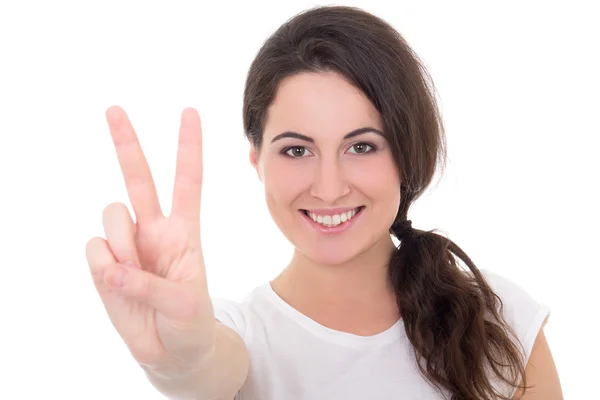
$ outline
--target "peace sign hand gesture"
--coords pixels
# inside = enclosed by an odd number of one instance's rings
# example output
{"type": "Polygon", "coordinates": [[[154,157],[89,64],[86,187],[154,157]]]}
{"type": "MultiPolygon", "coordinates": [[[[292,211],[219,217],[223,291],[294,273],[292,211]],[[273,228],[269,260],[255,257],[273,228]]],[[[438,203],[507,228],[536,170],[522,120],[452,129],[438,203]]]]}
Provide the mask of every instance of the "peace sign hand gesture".
{"type": "Polygon", "coordinates": [[[134,358],[142,367],[155,371],[192,371],[213,348],[216,322],[208,292],[200,235],[200,213],[202,178],[202,135],[199,114],[189,107],[182,112],[171,215],[167,219],[162,213],[151,173],[135,132],[125,112],[117,106],[107,109],[106,116],[124,177],[128,193],[136,218],[135,224],[123,202],[107,205],[103,213],[103,223],[106,239],[95,237],[87,242],[86,255],[94,283],[112,323],[125,342],[134,358]]]}

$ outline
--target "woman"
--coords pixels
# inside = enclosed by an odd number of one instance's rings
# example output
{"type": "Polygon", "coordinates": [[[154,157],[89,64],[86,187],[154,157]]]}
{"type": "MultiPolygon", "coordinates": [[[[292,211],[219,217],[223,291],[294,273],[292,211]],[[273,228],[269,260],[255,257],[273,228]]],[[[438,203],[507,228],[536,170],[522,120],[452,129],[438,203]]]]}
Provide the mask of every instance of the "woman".
{"type": "Polygon", "coordinates": [[[445,161],[445,137],[431,82],[415,54],[397,32],[383,21],[361,10],[344,7],[321,7],[304,12],[282,25],[264,44],[250,67],[244,95],[244,127],[251,144],[250,160],[265,188],[267,205],[275,222],[296,249],[289,264],[277,277],[254,290],[242,303],[209,298],[201,246],[199,223],[202,171],[200,119],[195,111],[188,108],[182,115],[172,213],[167,219],[162,215],[150,171],[125,113],[116,106],[108,110],[107,117],[137,221],[135,225],[123,203],[110,204],[103,213],[106,237],[89,240],[86,253],[97,286],[111,320],[155,387],[168,397],[210,399],[302,399],[558,399],[562,398],[559,380],[542,328],[550,311],[510,281],[490,272],[480,271],[455,243],[433,232],[415,229],[407,218],[410,205],[428,188],[438,165],[445,161]],[[459,258],[469,269],[459,269],[459,258]],[[390,233],[401,241],[397,248],[390,233]]]}

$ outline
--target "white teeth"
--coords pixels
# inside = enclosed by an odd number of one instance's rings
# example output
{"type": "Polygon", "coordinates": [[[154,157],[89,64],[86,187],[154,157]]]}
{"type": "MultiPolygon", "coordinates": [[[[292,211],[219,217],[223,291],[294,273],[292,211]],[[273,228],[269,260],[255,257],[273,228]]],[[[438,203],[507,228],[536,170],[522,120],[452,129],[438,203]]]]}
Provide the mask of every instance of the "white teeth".
{"type": "Polygon", "coordinates": [[[318,215],[314,213],[308,213],[309,217],[314,221],[325,226],[330,227],[334,227],[339,225],[353,218],[356,214],[356,209],[341,214],[329,215],[318,215]]]}

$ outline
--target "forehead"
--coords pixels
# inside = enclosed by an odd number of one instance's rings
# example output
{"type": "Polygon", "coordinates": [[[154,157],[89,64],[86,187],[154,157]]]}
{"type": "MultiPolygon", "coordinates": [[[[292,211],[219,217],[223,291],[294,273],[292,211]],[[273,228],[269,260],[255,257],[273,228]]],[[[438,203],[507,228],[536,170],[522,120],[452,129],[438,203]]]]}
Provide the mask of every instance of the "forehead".
{"type": "Polygon", "coordinates": [[[361,91],[335,72],[324,72],[322,73],[302,73],[283,79],[280,84],[273,102],[269,108],[265,128],[265,136],[273,136],[286,130],[292,130],[316,137],[322,135],[343,135],[359,127],[369,126],[382,130],[379,113],[371,102],[361,91]]]}

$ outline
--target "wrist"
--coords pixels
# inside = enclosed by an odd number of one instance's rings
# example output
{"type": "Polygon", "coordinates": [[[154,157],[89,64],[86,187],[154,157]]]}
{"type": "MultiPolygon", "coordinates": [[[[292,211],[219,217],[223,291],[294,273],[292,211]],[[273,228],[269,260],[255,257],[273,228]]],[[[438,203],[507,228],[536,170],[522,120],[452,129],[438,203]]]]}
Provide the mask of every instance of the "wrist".
{"type": "Polygon", "coordinates": [[[146,365],[140,364],[141,367],[149,377],[153,377],[158,380],[167,380],[171,381],[175,380],[179,381],[189,379],[192,377],[196,378],[199,374],[208,367],[215,353],[216,346],[215,344],[202,351],[198,351],[199,356],[193,357],[192,361],[188,360],[184,361],[179,360],[160,365],[146,365]]]}

